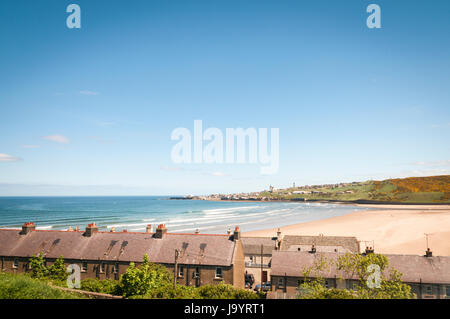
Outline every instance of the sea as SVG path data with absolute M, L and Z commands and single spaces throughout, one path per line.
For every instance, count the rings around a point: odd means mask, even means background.
M 115 231 L 144 232 L 147 224 L 153 224 L 153 229 L 159 224 L 165 224 L 169 232 L 184 232 L 191 233 L 197 230 L 201 233 L 223 234 L 237 226 L 244 232 L 278 227 L 305 222 L 326 219 L 331 217 L 340 216 L 360 210 L 369 209 L 350 205 L 327 203 L 281 202 L 242 202 L 187 200 L 171 200 L 165 196 L 127 197 L 0 197 L 0 228 L 20 228 L 24 222 L 35 222 L 37 229 L 58 230 L 65 230 L 70 227 L 83 229 L 90 223 L 95 222 L 101 231 L 109 231 L 113 226 Z

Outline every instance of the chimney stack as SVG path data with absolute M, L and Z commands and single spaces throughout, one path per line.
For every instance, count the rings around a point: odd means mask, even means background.
M 156 238 L 162 239 L 167 232 L 167 228 L 166 228 L 165 224 L 159 224 L 157 227 L 155 235 Z
M 146 227 L 146 233 L 151 233 L 152 231 L 152 224 L 148 224 Z
M 277 239 L 280 240 L 281 240 L 281 232 L 280 228 L 278 228 L 277 233 Z
M 427 248 L 426 252 L 425 257 L 432 257 L 432 250 L 431 252 L 430 248 Z
M 34 222 L 25 222 L 22 227 L 22 231 L 20 233 L 21 235 L 25 235 L 29 233 L 34 230 L 36 229 Z
M 236 225 L 233 236 L 233 241 L 239 240 L 240 238 L 240 228 L 237 226 Z
M 85 231 L 84 236 L 89 237 L 91 237 L 94 233 L 98 231 L 98 228 L 95 222 L 93 223 L 92 223 L 87 226 Z

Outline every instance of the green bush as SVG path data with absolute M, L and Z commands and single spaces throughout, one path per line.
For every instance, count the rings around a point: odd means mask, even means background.
M 103 280 L 93 279 L 87 278 L 89 279 L 83 279 L 81 282 L 81 290 L 82 290 L 99 293 L 113 294 L 117 294 L 118 290 L 118 282 L 113 280 L 105 279 Z
M 58 257 L 54 264 L 47 268 L 48 274 L 47 274 L 50 279 L 53 279 L 59 281 L 66 281 L 69 274 L 67 273 L 66 272 L 66 268 L 64 264 L 64 260 L 62 256 L 61 256 L 59 257 Z
M 31 278 L 30 276 L 22 274 L 9 274 L 0 272 L 0 299 L 77 299 L 86 298 L 81 295 L 65 292 L 50 286 L 46 283 L 40 280 Z
M 47 276 L 48 274 L 48 270 L 45 266 L 45 261 L 41 253 L 40 254 L 32 256 L 29 261 L 32 272 L 32 277 L 37 278 L 43 278 Z
M 172 283 L 171 276 L 168 270 L 164 266 L 150 263 L 146 254 L 144 257 L 143 263 L 138 267 L 132 262 L 125 273 L 121 277 L 118 292 L 126 297 L 138 295 L 144 296 L 149 294 L 152 295 L 154 290 L 155 291 Z
M 260 298 L 259 295 L 251 291 L 243 289 L 233 287 L 232 285 L 227 284 L 223 283 L 202 286 L 198 288 L 198 291 L 200 298 L 205 299 L 256 299 Z

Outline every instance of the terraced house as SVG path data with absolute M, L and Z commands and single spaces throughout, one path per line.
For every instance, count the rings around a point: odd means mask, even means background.
M 244 288 L 244 257 L 239 228 L 237 226 L 233 234 L 202 234 L 168 233 L 164 224 L 158 226 L 155 232 L 151 232 L 151 225 L 147 226 L 147 232 L 107 232 L 99 231 L 95 223 L 90 224 L 84 231 L 76 230 L 37 230 L 35 223 L 25 223 L 21 229 L 0 229 L 0 247 L 1 269 L 8 272 L 30 272 L 29 257 L 42 253 L 48 265 L 52 264 L 59 256 L 63 256 L 66 265 L 77 264 L 81 267 L 81 278 L 118 279 L 124 273 L 131 262 L 140 265 L 146 253 L 149 257 L 150 262 L 161 264 L 167 267 L 173 274 L 176 264 L 178 283 L 191 286 L 198 286 L 223 282 Z
M 353 289 L 359 282 L 359 278 L 355 275 L 339 271 L 335 264 L 336 260 L 343 254 L 334 252 L 274 251 L 272 257 L 272 265 L 271 269 L 272 287 L 271 298 L 295 298 L 299 292 L 298 288 L 305 278 L 305 269 L 312 269 L 324 259 L 330 266 L 318 272 L 311 271 L 310 278 L 319 277 L 325 279 L 325 284 L 328 288 Z M 411 290 L 420 299 L 435 299 L 450 298 L 450 257 L 444 256 L 433 256 L 428 250 L 424 256 L 414 255 L 395 255 L 385 254 L 389 261 L 389 266 L 387 270 L 393 268 L 402 273 L 402 281 L 411 286 Z

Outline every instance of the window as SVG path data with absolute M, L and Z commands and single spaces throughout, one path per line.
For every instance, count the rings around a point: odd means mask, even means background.
M 278 283 L 278 287 L 280 288 L 284 288 L 284 279 L 283 278 L 279 278 Z
M 14 259 L 13 264 L 13 268 L 15 269 L 19 267 L 19 263 L 18 259 Z
M 432 286 L 430 285 L 428 286 L 426 286 L 426 294 L 432 294 L 433 292 Z
M 117 262 L 113 267 L 113 273 L 118 273 L 119 271 L 119 265 Z
M 201 268 L 197 267 L 196 266 L 194 274 L 194 278 L 199 278 L 200 276 L 200 269 Z
M 223 268 L 218 267 L 217 269 L 216 267 L 216 272 L 215 277 L 218 278 L 223 278 L 222 269 Z
M 182 277 L 180 278 L 184 277 L 184 268 L 183 266 L 179 266 L 178 271 L 178 277 Z
M 103 273 L 104 273 L 106 268 L 106 264 L 102 263 L 100 266 L 100 272 Z
M 450 297 L 450 286 L 446 286 L 446 296 L 449 297 Z
M 87 262 L 84 262 L 82 263 L 81 272 L 86 272 L 88 268 Z
M 329 288 L 329 281 L 327 280 L 325 280 L 325 287 L 328 288 Z

